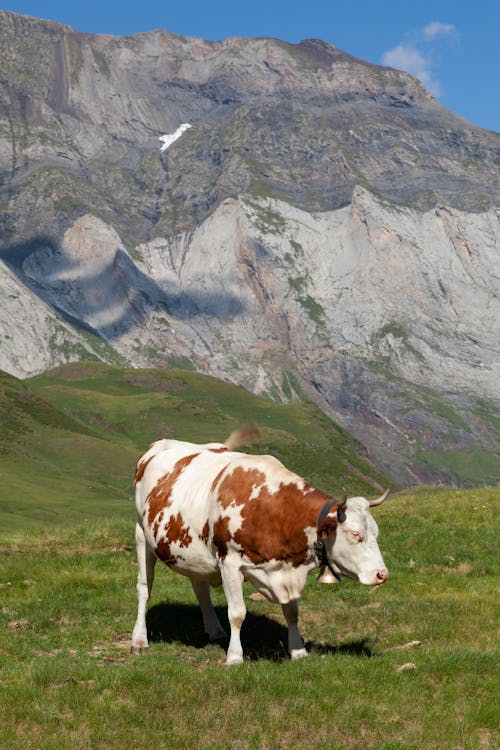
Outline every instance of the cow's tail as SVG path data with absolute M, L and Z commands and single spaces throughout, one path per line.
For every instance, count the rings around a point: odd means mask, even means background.
M 254 423 L 250 423 L 232 432 L 226 440 L 224 444 L 228 450 L 232 451 L 241 445 L 249 442 L 261 436 L 261 432 L 258 426 Z

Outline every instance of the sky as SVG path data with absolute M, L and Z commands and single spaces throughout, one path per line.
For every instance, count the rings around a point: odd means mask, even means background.
M 217 0 L 71 0 L 9 0 L 0 8 L 60 22 L 82 32 L 127 35 L 161 28 L 178 34 L 216 40 L 232 37 L 273 37 L 295 43 L 307 38 L 322 39 L 351 54 L 373 63 L 386 65 L 414 73 L 442 104 L 476 125 L 500 132 L 500 0 L 420 0 L 414 3 L 406 0 Z

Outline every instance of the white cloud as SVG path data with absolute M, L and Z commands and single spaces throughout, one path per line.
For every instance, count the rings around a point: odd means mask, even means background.
M 381 60 L 382 64 L 391 67 L 411 73 L 419 79 L 433 96 L 439 97 L 442 93 L 442 86 L 434 76 L 431 71 L 432 64 L 430 59 L 425 56 L 413 43 L 407 42 L 402 42 L 394 48 L 387 51 L 383 54 Z
M 432 22 L 423 27 L 422 34 L 425 40 L 431 41 L 435 39 L 438 35 L 455 35 L 457 31 L 456 27 L 452 24 L 437 22 Z
M 382 64 L 409 72 L 415 76 L 421 81 L 431 94 L 439 98 L 443 93 L 443 87 L 433 72 L 437 66 L 435 53 L 442 37 L 453 37 L 458 38 L 458 29 L 452 24 L 433 21 L 422 28 L 405 35 L 406 36 L 399 44 L 383 53 L 381 60 Z

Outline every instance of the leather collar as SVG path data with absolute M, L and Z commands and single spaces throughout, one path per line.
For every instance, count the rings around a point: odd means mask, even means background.
M 325 519 L 333 505 L 337 504 L 336 499 L 327 500 L 319 513 L 317 521 L 317 538 L 315 542 L 314 547 L 318 562 L 318 567 L 327 566 L 335 578 L 341 582 L 341 578 L 340 574 L 333 570 L 327 558 L 324 540 L 319 535 L 319 529 L 322 523 Z

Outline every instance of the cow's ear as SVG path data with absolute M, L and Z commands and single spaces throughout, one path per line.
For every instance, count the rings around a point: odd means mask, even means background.
M 330 512 L 322 522 L 318 528 L 318 535 L 321 539 L 325 539 L 329 536 L 334 536 L 338 523 L 337 516 L 335 512 Z

